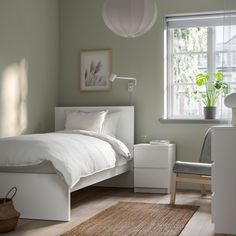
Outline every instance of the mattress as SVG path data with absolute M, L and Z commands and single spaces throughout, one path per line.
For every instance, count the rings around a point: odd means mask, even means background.
M 54 167 L 50 161 L 45 161 L 39 164 L 30 166 L 10 167 L 1 167 L 0 165 L 0 172 L 20 173 L 33 173 L 50 174 L 54 174 L 59 172 L 54 168 Z M 117 158 L 116 166 L 121 166 L 127 164 L 127 160 L 124 157 L 120 156 Z

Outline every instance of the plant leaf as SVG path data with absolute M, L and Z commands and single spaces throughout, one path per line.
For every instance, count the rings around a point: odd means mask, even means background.
M 218 80 L 215 82 L 215 83 L 214 87 L 219 90 L 219 88 L 220 90 L 222 86 L 222 82 Z
M 196 83 L 198 86 L 202 86 L 204 83 L 204 79 L 200 78 L 199 77 L 196 81 Z
M 219 71 L 215 73 L 216 80 L 218 81 L 222 81 L 223 80 L 223 76 L 221 71 L 220 73 Z

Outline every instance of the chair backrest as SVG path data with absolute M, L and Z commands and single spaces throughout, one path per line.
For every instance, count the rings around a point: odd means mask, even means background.
M 202 163 L 212 163 L 211 156 L 211 136 L 212 132 L 211 128 L 209 129 L 208 129 L 205 135 L 204 140 L 202 147 L 201 154 L 200 153 L 200 158 L 199 162 Z

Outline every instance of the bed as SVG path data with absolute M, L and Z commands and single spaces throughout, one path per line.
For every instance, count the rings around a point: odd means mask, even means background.
M 0 168 L 0 197 L 4 197 L 4 194 L 13 186 L 17 187 L 18 191 L 14 199 L 14 204 L 16 208 L 21 214 L 21 218 L 36 219 L 50 220 L 69 221 L 71 208 L 70 205 L 70 193 L 80 189 L 128 172 L 132 170 L 132 157 L 131 160 L 121 162 L 111 168 L 105 169 L 85 177 L 81 177 L 79 181 L 70 188 L 67 184 L 55 170 L 55 169 L 51 163 L 45 162 L 35 166 L 15 168 Z M 120 116 L 117 128 L 117 138 L 127 146 L 132 156 L 133 155 L 134 133 L 134 107 L 130 106 L 119 106 L 115 107 L 55 107 L 55 131 L 63 130 L 65 126 L 65 118 L 67 110 L 75 110 L 87 112 L 100 111 L 105 109 L 111 112 L 120 112 Z

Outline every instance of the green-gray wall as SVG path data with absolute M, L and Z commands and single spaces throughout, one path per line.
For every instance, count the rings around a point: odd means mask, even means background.
M 153 28 L 147 33 L 139 38 L 131 39 L 127 39 L 116 36 L 104 25 L 101 14 L 103 0 L 60 0 L 60 66 L 59 73 L 60 77 L 59 88 L 59 104 L 64 106 L 71 105 L 129 105 L 129 98 L 127 90 L 127 84 L 123 81 L 116 81 L 113 85 L 112 92 L 79 92 L 79 54 L 81 49 L 88 49 L 111 48 L 113 60 L 112 66 L 114 72 L 121 76 L 133 76 L 137 78 L 137 85 L 134 92 L 131 103 L 135 106 L 135 135 L 137 143 L 141 141 L 141 135 L 147 135 L 148 141 L 155 138 L 162 139 L 169 139 L 177 143 L 178 155 L 178 159 L 185 160 L 194 161 L 198 160 L 201 145 L 204 134 L 209 125 L 205 124 L 163 124 L 159 123 L 158 118 L 163 117 L 164 107 L 164 89 L 164 24 L 163 20 L 165 15 L 172 14 L 224 10 L 224 0 L 158 0 L 158 6 L 159 14 L 157 22 Z
M 0 137 L 24 133 L 42 132 L 46 131 L 53 130 L 54 118 L 54 107 L 57 103 L 58 99 L 58 69 L 59 39 L 59 4 L 58 0 L 1 0 L 0 3 L 0 124 Z M 27 83 L 22 85 L 24 90 L 28 87 L 28 97 L 25 96 L 26 101 L 24 101 L 26 108 L 21 108 L 22 97 L 18 95 L 18 91 L 22 93 L 22 87 L 18 86 L 20 77 L 26 77 Z M 14 125 L 19 125 L 19 119 L 23 119 L 23 129 L 19 130 L 11 130 Z M 11 95 L 16 96 L 12 99 Z M 11 85 L 15 83 L 16 87 Z
M 146 135 L 148 140 L 156 138 L 169 139 L 176 143 L 178 148 L 178 158 L 182 160 L 198 160 L 202 139 L 206 130 L 210 126 L 205 124 L 160 124 L 158 118 L 163 117 L 164 108 L 163 104 L 164 94 L 164 28 L 163 17 L 167 14 L 172 14 L 224 10 L 224 0 L 158 0 L 158 6 L 159 14 L 157 22 L 149 32 L 139 38 L 131 39 L 125 39 L 117 36 L 107 29 L 102 20 L 101 12 L 103 0 L 0 0 L 0 7 L 0 137 L 7 136 L 11 134 L 41 132 L 53 130 L 54 110 L 55 105 L 112 105 L 130 105 L 130 100 L 127 90 L 127 84 L 123 81 L 116 81 L 111 92 L 79 92 L 79 53 L 81 49 L 112 48 L 113 71 L 119 75 L 137 77 L 137 84 L 131 100 L 131 104 L 135 106 L 135 138 L 137 143 L 141 141 L 141 136 Z M 15 99 L 8 95 L 6 88 L 10 89 L 9 94 L 16 89 L 11 82 L 18 81 L 20 77 L 27 78 L 28 92 L 25 103 L 28 108 L 23 110 L 20 104 L 24 101 L 21 94 Z M 11 124 L 22 119 L 22 109 L 28 119 L 23 119 L 23 129 L 12 131 Z M 12 121 L 11 111 L 18 120 Z M 8 110 L 14 99 L 12 110 Z M 9 81 L 8 87 L 3 83 Z

